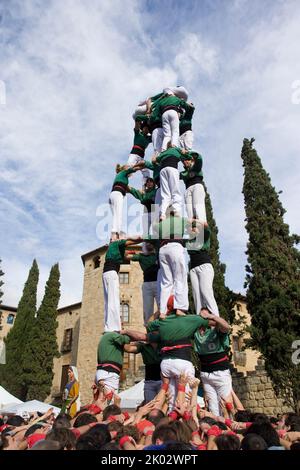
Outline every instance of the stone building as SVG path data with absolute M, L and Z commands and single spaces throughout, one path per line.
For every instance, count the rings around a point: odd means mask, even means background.
M 54 377 L 50 400 L 58 398 L 66 382 L 68 365 L 74 365 L 78 367 L 81 389 L 81 398 L 83 403 L 91 398 L 91 387 L 95 374 L 97 362 L 97 348 L 104 326 L 104 298 L 102 284 L 102 274 L 107 244 L 82 256 L 84 275 L 82 301 L 74 305 L 63 307 L 58 310 L 58 320 L 57 337 L 61 357 L 54 360 Z M 141 286 L 144 278 L 138 262 L 129 262 L 121 266 L 119 275 L 120 283 L 120 297 L 122 324 L 127 328 L 143 330 L 143 315 Z M 143 379 L 143 367 L 141 357 L 125 353 L 123 371 L 121 377 L 121 386 L 132 385 L 136 380 Z M 132 247 L 135 251 L 139 251 L 141 247 Z
M 2 340 L 5 338 L 12 327 L 17 313 L 17 308 L 8 306 L 1 304 L 0 305 L 0 340 Z

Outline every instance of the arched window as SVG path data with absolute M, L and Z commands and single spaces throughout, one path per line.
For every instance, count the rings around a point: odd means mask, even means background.
M 93 268 L 96 269 L 100 267 L 100 255 L 99 257 L 98 255 L 94 257 L 93 260 Z
M 127 303 L 121 303 L 120 306 L 121 319 L 122 323 L 129 323 L 129 304 Z
M 15 315 L 11 314 L 10 313 L 7 317 L 7 324 L 11 324 L 11 326 L 14 322 Z

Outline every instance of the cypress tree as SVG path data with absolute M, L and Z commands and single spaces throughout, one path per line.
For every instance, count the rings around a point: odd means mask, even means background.
M 24 352 L 34 323 L 36 311 L 36 299 L 39 274 L 38 266 L 36 260 L 34 260 L 24 287 L 22 296 L 18 305 L 16 318 L 12 328 L 5 339 L 6 351 L 6 364 L 0 366 L 1 372 L 1 383 L 10 392 L 22 400 L 26 400 L 27 388 L 24 372 Z
M 44 297 L 38 311 L 34 327 L 31 332 L 25 353 L 26 361 L 27 366 L 25 370 L 27 384 L 28 388 L 27 399 L 36 399 L 44 401 L 50 392 L 53 378 L 53 361 L 54 357 L 59 357 L 56 335 L 56 330 L 58 325 L 57 318 L 57 309 L 60 296 L 60 278 L 59 265 L 55 264 L 51 269 L 49 277 L 46 284 Z
M 234 318 L 233 301 L 234 303 L 234 294 L 225 284 L 225 277 L 226 265 L 220 261 L 218 234 L 218 228 L 215 222 L 210 196 L 205 186 L 206 196 L 205 201 L 207 218 L 207 222 L 211 231 L 210 255 L 214 269 L 214 282 L 213 284 L 215 297 L 219 308 L 220 316 L 224 318 L 231 323 L 233 322 Z
M 300 326 L 300 255 L 294 244 L 299 242 L 299 236 L 290 235 L 289 227 L 283 220 L 284 210 L 269 175 L 264 169 L 256 151 L 252 146 L 254 139 L 244 139 L 241 156 L 243 161 L 244 171 L 244 181 L 243 188 L 246 216 L 246 226 L 249 236 L 246 254 L 248 259 L 246 270 L 247 303 L 252 322 L 250 329 L 251 338 L 248 343 L 252 347 L 259 350 L 265 360 L 265 366 L 268 373 L 278 394 L 284 398 L 293 408 L 299 410 L 300 390 L 300 368 L 292 362 L 293 342 L 299 338 Z

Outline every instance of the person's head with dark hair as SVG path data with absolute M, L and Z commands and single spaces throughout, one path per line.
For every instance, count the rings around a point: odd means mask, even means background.
M 25 438 L 29 437 L 31 435 L 37 431 L 41 432 L 40 431 L 42 427 L 43 429 L 43 425 L 39 423 L 37 423 L 31 426 L 31 427 L 27 429 L 24 435 Z
M 165 415 L 161 410 L 153 408 L 149 413 L 148 412 L 147 418 L 154 426 L 158 426 L 157 425 L 161 420 L 161 419 L 165 417 Z
M 294 441 L 296 442 L 293 442 L 290 448 L 290 450 L 296 451 L 300 451 L 300 442 L 298 441 Z
M 137 427 L 132 425 L 125 425 L 127 426 L 123 426 L 121 430 L 117 435 L 115 438 L 116 442 L 119 442 L 120 438 L 127 435 L 128 436 L 132 437 L 135 441 L 137 443 L 139 442 L 141 438 L 141 434 Z
M 289 413 L 286 418 L 285 421 L 285 425 L 287 430 L 289 431 L 296 432 L 300 432 L 300 416 L 295 413 Z
M 170 424 L 170 427 L 176 432 L 177 440 L 178 441 L 188 444 L 190 443 L 192 436 L 192 431 L 189 427 L 185 422 L 184 422 L 175 421 Z
M 116 405 L 113 404 L 106 407 L 103 412 L 103 421 L 105 421 L 110 417 L 108 416 L 113 416 L 120 415 L 122 412 L 120 408 Z
M 113 421 L 107 424 L 107 428 L 111 436 L 112 441 L 113 440 L 115 439 L 117 435 L 121 433 L 123 429 L 123 425 L 118 421 Z
M 248 410 L 240 410 L 236 412 L 234 416 L 234 421 L 239 422 L 251 422 L 251 419 L 253 414 Z
M 109 432 L 107 428 L 107 425 L 99 423 L 91 428 L 88 432 L 89 435 L 96 440 L 103 445 L 111 441 L 111 437 Z
M 152 438 L 152 444 L 154 444 L 159 445 L 164 443 L 167 441 L 176 441 L 177 437 L 177 433 L 176 432 L 171 426 L 167 425 L 163 425 L 156 428 L 153 433 Z
M 269 420 L 273 427 L 276 429 L 278 424 L 278 418 L 273 416 L 269 418 Z
M 79 415 L 76 418 L 73 426 L 76 428 L 89 424 L 95 422 L 97 422 L 97 418 L 93 415 L 89 413 L 83 413 Z
M 70 417 L 62 414 L 57 416 L 53 424 L 53 429 L 65 428 L 67 429 L 71 428 Z
M 21 426 L 25 424 L 25 420 L 20 416 L 17 415 L 13 416 L 8 419 L 6 424 L 9 425 L 16 427 Z
M 276 431 L 273 427 L 270 422 L 255 422 L 245 431 L 245 436 L 251 433 L 252 434 L 253 433 L 258 435 L 262 437 L 265 441 L 268 447 L 268 448 L 274 446 L 280 446 L 280 442 L 279 437 Z
M 259 435 L 252 433 L 248 433 L 243 439 L 241 445 L 242 450 L 266 450 L 268 446 L 264 439 Z
M 215 438 L 215 443 L 217 447 L 218 450 L 240 450 L 241 444 L 239 439 L 236 435 L 226 434 L 221 434 Z
M 36 451 L 43 450 L 48 450 L 46 451 L 55 450 L 61 450 L 61 446 L 60 442 L 52 440 L 41 440 L 34 444 L 30 450 L 38 450 Z
M 165 444 L 165 446 L 164 450 L 192 450 L 194 449 L 192 445 L 188 443 L 186 443 L 179 441 L 170 441 Z
M 117 443 L 113 442 L 109 442 L 109 443 L 103 445 L 100 450 L 117 450 L 119 451 L 120 449 Z
M 110 442 L 111 438 L 106 425 L 102 424 L 99 424 L 90 429 L 90 430 L 79 438 L 76 443 L 76 450 L 101 450 L 102 446 Z
M 2 418 L 0 418 L 0 427 L 4 425 L 4 422 Z
M 59 428 L 61 429 L 52 429 L 46 436 L 45 440 L 50 440 L 59 442 L 61 450 L 74 450 L 75 448 L 76 442 L 76 438 L 72 431 L 69 429 L 63 428 Z
M 252 414 L 251 414 L 249 422 L 256 423 L 268 423 L 270 422 L 269 418 L 266 414 L 262 413 L 254 413 Z

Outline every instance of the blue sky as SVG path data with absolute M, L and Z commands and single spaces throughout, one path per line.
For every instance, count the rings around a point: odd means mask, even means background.
M 61 305 L 81 300 L 83 273 L 80 255 L 102 244 L 95 233 L 98 222 L 97 207 L 108 199 L 116 162 L 126 162 L 132 143 L 132 113 L 138 101 L 159 91 L 167 85 L 185 84 L 196 109 L 194 120 L 195 146 L 203 155 L 205 180 L 211 195 L 216 220 L 218 225 L 222 261 L 227 265 L 227 285 L 238 292 L 243 289 L 247 235 L 244 228 L 244 214 L 242 190 L 243 176 L 240 154 L 243 138 L 254 136 L 256 148 L 277 190 L 283 190 L 280 198 L 287 211 L 285 218 L 292 231 L 300 233 L 299 209 L 300 166 L 298 157 L 300 145 L 300 105 L 292 103 L 293 83 L 300 78 L 300 2 L 291 0 L 189 0 L 185 2 L 172 0 L 90 0 L 86 2 L 78 0 L 26 1 L 0 2 L 0 79 L 6 88 L 6 104 L 0 104 L 0 180 L 1 212 L 0 223 L 2 268 L 5 272 L 4 303 L 14 305 L 18 302 L 32 259 L 36 256 L 41 270 L 39 292 L 40 299 L 51 264 L 59 260 L 62 276 Z

